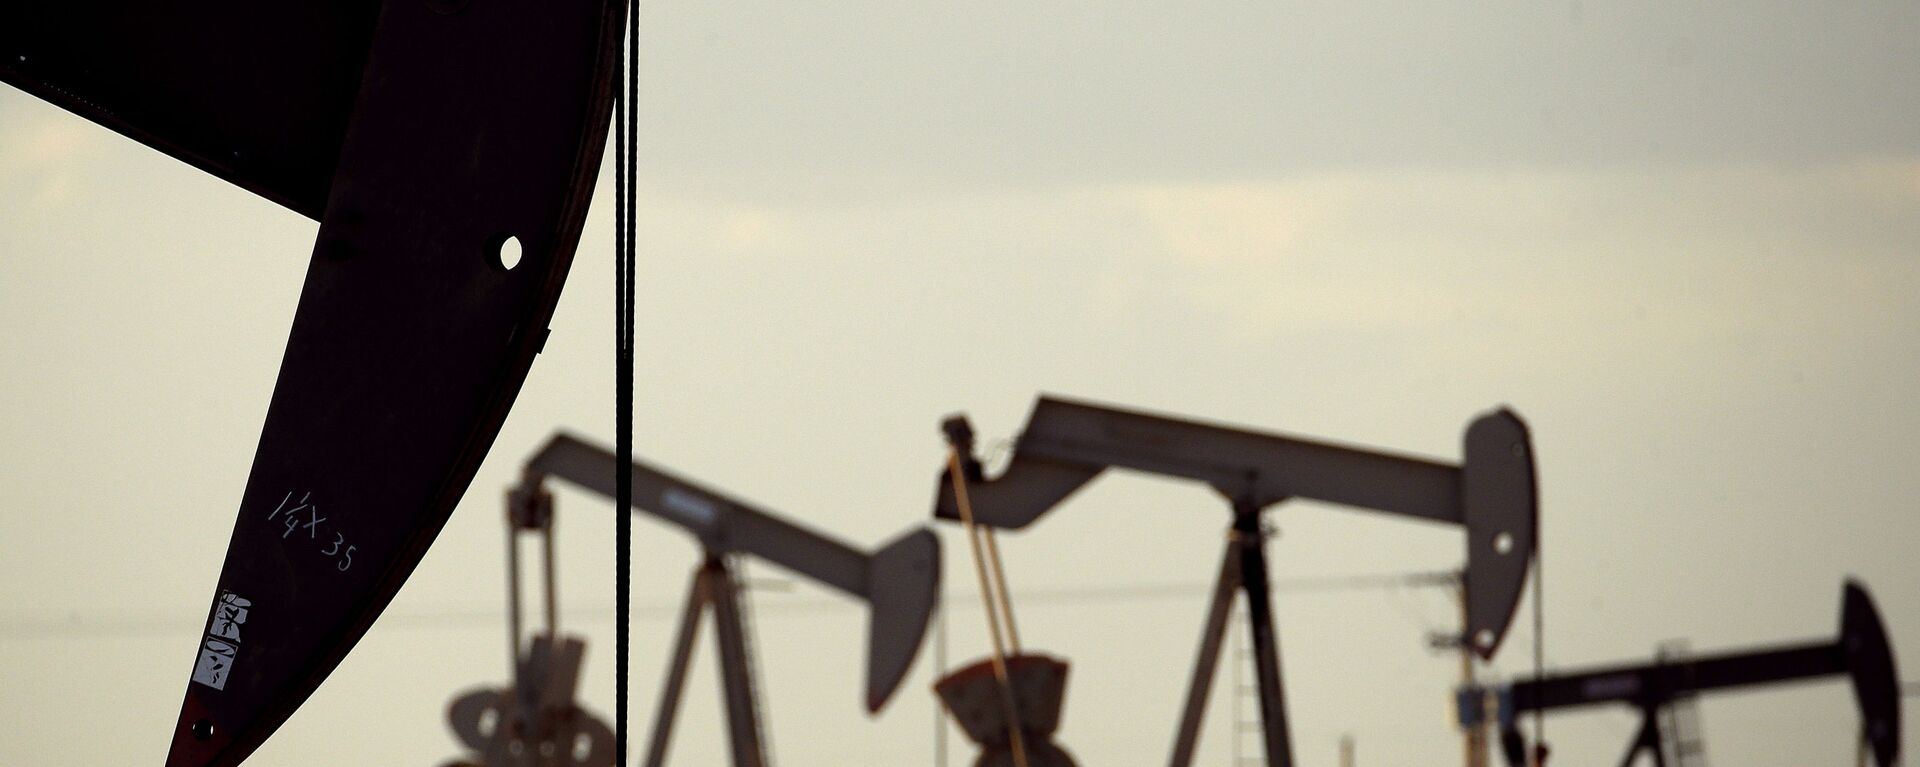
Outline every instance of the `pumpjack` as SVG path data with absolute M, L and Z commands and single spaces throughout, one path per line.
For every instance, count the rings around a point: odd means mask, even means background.
M 1680 662 L 1662 660 L 1647 664 L 1624 664 L 1566 671 L 1517 681 L 1493 690 L 1471 687 L 1457 692 L 1462 726 L 1474 727 L 1484 720 L 1489 693 L 1495 698 L 1504 756 L 1510 765 L 1525 765 L 1527 745 L 1517 723 L 1522 714 L 1613 704 L 1634 706 L 1643 718 L 1620 763 L 1628 766 L 1645 753 L 1660 767 L 1666 767 L 1663 731 L 1658 720 L 1663 709 L 1682 697 L 1840 676 L 1850 679 L 1862 716 L 1861 736 L 1879 767 L 1895 765 L 1900 752 L 1900 686 L 1890 644 L 1879 614 L 1865 586 L 1851 580 L 1844 586 L 1838 638 L 1692 657 Z
M 701 617 L 710 608 L 713 613 L 733 763 L 738 767 L 761 767 L 767 763 L 751 661 L 738 593 L 741 588 L 732 557 L 753 556 L 869 604 L 864 704 L 869 713 L 877 713 L 898 689 L 921 645 L 939 594 L 940 552 L 937 536 L 923 526 L 901 535 L 870 554 L 784 519 L 779 515 L 636 459 L 629 468 L 633 491 L 633 509 L 679 527 L 694 537 L 703 549 L 703 559 L 692 577 L 645 762 L 650 767 L 664 764 Z M 510 495 L 511 503 L 535 507 L 522 515 L 536 515 L 553 504 L 544 482 L 553 478 L 610 498 L 618 465 L 614 453 L 563 433 L 557 435 L 526 463 L 522 481 Z
M 1490 658 L 1501 644 L 1522 592 L 1535 547 L 1537 507 L 1533 454 L 1527 429 L 1520 417 L 1504 408 L 1476 418 L 1465 432 L 1463 462 L 1452 464 L 1046 396 L 1040 397 L 1015 445 L 1010 462 L 998 476 L 989 479 L 974 452 L 972 429 L 961 415 L 949 420 L 946 430 L 955 466 L 941 475 L 934 516 L 1004 530 L 1030 525 L 1110 467 L 1199 481 L 1223 497 L 1232 513 L 1227 540 L 1170 764 L 1182 767 L 1191 763 L 1232 604 L 1238 592 L 1246 596 L 1257 675 L 1266 762 L 1281 767 L 1292 764 L 1274 618 L 1269 594 L 1263 514 L 1270 507 L 1294 497 L 1324 501 L 1465 528 L 1465 642 L 1479 657 Z M 1013 679 L 1000 684 L 1017 689 L 1033 686 Z
M 173 2 L 0 2 L 0 80 L 319 222 L 301 297 L 222 567 L 193 657 L 166 763 L 170 767 L 224 767 L 240 763 L 299 708 L 368 630 L 415 568 L 467 489 L 541 348 L 587 213 L 610 123 L 625 2 L 613 0 L 322 0 Z

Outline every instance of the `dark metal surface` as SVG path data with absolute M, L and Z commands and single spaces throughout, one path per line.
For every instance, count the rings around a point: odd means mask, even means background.
M 665 763 L 702 617 L 711 609 L 714 619 L 721 693 L 726 712 L 729 749 L 734 767 L 764 767 L 768 762 L 756 693 L 745 622 L 737 596 L 740 586 L 724 554 L 710 551 L 695 572 L 677 631 L 674 650 L 656 713 L 655 725 L 644 766 L 659 767 Z
M 1197 653 L 1170 762 L 1171 767 L 1189 767 L 1197 746 L 1206 708 L 1211 696 L 1211 687 L 1217 671 L 1220 651 L 1234 602 L 1240 590 L 1241 578 L 1241 547 L 1231 539 L 1225 549 L 1221 567 L 1209 605 L 1208 617 L 1203 626 L 1200 649 Z
M 1513 683 L 1508 693 L 1515 713 L 1584 705 L 1615 704 L 1665 704 L 1677 695 L 1755 684 L 1770 684 L 1838 675 L 1848 670 L 1834 641 L 1701 657 L 1682 662 L 1633 663 L 1568 672 Z
M 1294 764 L 1280 666 L 1280 653 L 1272 608 L 1260 508 L 1244 503 L 1236 504 L 1234 524 L 1229 538 L 1207 619 L 1170 761 L 1171 767 L 1187 767 L 1192 761 L 1217 665 L 1221 643 L 1236 592 L 1244 593 L 1247 600 L 1249 643 L 1256 666 L 1256 687 L 1259 697 L 1264 763 L 1284 767 Z
M 934 684 L 934 691 L 968 738 L 981 745 L 1008 748 L 1012 746 L 1010 711 L 1030 745 L 1050 739 L 1061 725 L 1069 663 L 1043 654 L 1028 653 L 1008 656 L 1004 659 L 1016 709 L 1001 705 L 1001 692 L 991 658 L 952 671 Z
M 989 658 L 951 672 L 933 685 L 942 706 L 969 739 L 981 747 L 971 766 L 982 767 L 1076 767 L 1072 755 L 1052 739 L 1061 722 L 1069 664 L 1058 659 L 1037 654 L 1015 654 L 1004 659 L 1010 689 L 1002 688 Z M 1021 732 L 1017 746 L 1012 735 L 1016 721 Z M 1012 707 L 1006 704 L 1010 693 Z
M 470 752 L 469 761 L 458 763 L 489 767 L 613 767 L 616 763 L 612 729 L 578 706 L 575 698 L 586 645 L 578 638 L 543 635 L 535 637 L 528 645 L 525 657 L 516 659 L 515 680 L 509 689 L 482 687 L 460 694 L 448 708 L 448 722 L 456 737 Z
M 1655 767 L 1667 767 L 1666 751 L 1661 747 L 1662 737 L 1659 721 L 1649 710 L 1643 717 L 1643 721 L 1635 736 L 1624 753 L 1619 763 L 1620 767 L 1630 767 L 1638 756 L 1643 753 L 1650 754 Z
M 738 599 L 738 583 L 720 557 L 710 555 L 704 569 L 709 572 L 707 597 L 714 614 L 716 639 L 720 657 L 719 669 L 734 767 L 764 767 L 767 761 L 752 671 L 743 619 Z
M 1296 496 L 1465 527 L 1466 531 L 1467 636 L 1477 654 L 1490 658 L 1503 640 L 1523 589 L 1535 547 L 1537 504 L 1532 449 L 1524 421 L 1504 408 L 1479 417 L 1466 430 L 1463 466 L 1045 396 L 1038 400 L 1005 471 L 991 480 L 981 476 L 977 461 L 969 470 L 969 492 L 979 524 L 1016 529 L 1032 523 L 1110 466 L 1203 482 L 1227 498 L 1264 507 Z M 943 470 L 935 503 L 936 517 L 957 520 L 950 477 Z
M 692 653 L 698 637 L 701 618 L 708 603 L 709 580 L 707 568 L 697 568 L 692 577 L 677 630 L 672 658 L 669 663 L 667 679 L 661 688 L 649 749 L 642 764 L 646 767 L 662 767 L 671 741 L 686 678 L 691 666 Z
M 1848 675 L 1863 715 L 1863 732 L 1880 766 L 1893 764 L 1900 751 L 1900 720 L 1898 682 L 1891 649 L 1876 608 L 1864 587 L 1850 580 L 1844 587 L 1840 636 L 1835 641 L 1786 645 L 1696 657 L 1683 662 L 1659 661 L 1649 664 L 1624 664 L 1563 672 L 1513 683 L 1500 692 L 1502 725 L 1509 730 L 1523 713 L 1602 704 L 1630 704 L 1643 710 L 1656 743 L 1659 735 L 1653 714 L 1677 697 L 1690 694 Z M 1479 695 L 1477 690 L 1465 690 L 1462 695 Z
M 1856 699 L 1862 710 L 1864 735 L 1879 765 L 1893 765 L 1901 753 L 1901 733 L 1902 729 L 1900 680 L 1889 639 L 1877 609 L 1865 586 L 1849 580 L 1844 589 L 1840 639 L 1838 643 L 1852 681 Z
M 1537 549 L 1538 496 L 1530 435 L 1524 422 L 1513 412 L 1503 409 L 1477 417 L 1468 428 L 1464 441 L 1461 492 L 1462 521 L 1466 529 L 1467 552 L 1462 582 L 1466 605 L 1465 641 L 1483 658 L 1491 658 L 1503 640 L 1524 591 L 1529 567 Z
M 1204 482 L 1232 503 L 1232 532 L 1170 762 L 1177 767 L 1191 761 L 1233 591 L 1246 594 L 1260 701 L 1265 760 L 1274 765 L 1292 764 L 1278 644 L 1269 593 L 1261 516 L 1266 508 L 1296 496 L 1461 526 L 1466 529 L 1466 643 L 1483 658 L 1493 655 L 1511 622 L 1536 545 L 1537 506 L 1531 445 L 1524 422 L 1504 409 L 1479 417 L 1466 431 L 1463 466 L 1044 396 L 1038 400 L 1004 473 L 989 480 L 973 452 L 973 431 L 963 416 L 950 418 L 941 426 L 963 458 L 961 468 L 975 521 L 994 527 L 1020 528 L 1032 523 L 1110 466 Z M 958 519 L 953 473 L 943 470 L 935 501 L 935 517 Z
M 1830 642 L 1699 657 L 1680 663 L 1626 664 L 1580 671 L 1570 671 L 1515 683 L 1509 688 L 1512 709 L 1515 713 L 1613 703 L 1662 704 L 1681 694 L 1808 679 L 1842 674 L 1848 670 L 1838 646 Z
M 924 526 L 903 534 L 870 555 L 837 540 L 792 523 L 768 511 L 636 459 L 630 467 L 634 510 L 665 520 L 690 532 L 709 552 L 750 554 L 869 603 L 868 662 L 865 704 L 870 712 L 878 711 L 892 695 L 909 670 L 926 633 L 938 595 L 940 566 L 938 538 Z M 612 452 L 563 433 L 555 435 L 526 465 L 527 481 L 536 485 L 549 475 L 607 497 L 612 495 L 617 463 Z
M 544 338 L 591 196 L 611 103 L 610 79 L 620 6 L 603 0 L 415 0 L 270 3 L 27 3 L 0 3 L 0 78 L 322 222 L 290 337 L 167 758 L 170 767 L 238 764 L 303 702 L 357 642 L 413 569 L 469 484 Z M 495 260 L 497 246 L 510 235 L 522 247 L 523 261 L 510 271 Z
M 97 2 L 0 2 L 0 81 L 6 82 L 312 218 L 322 219 L 382 5 L 375 0 L 336 0 L 257 3 L 233 0 L 181 3 L 105 0 Z
M 140 3 L 111 0 L 93 3 L 0 3 L 0 79 L 322 222 L 288 344 L 167 759 L 169 767 L 237 764 L 294 712 L 357 642 L 417 564 L 470 482 L 540 347 L 591 198 L 611 105 L 611 76 L 621 6 L 604 0 L 420 0 L 259 3 Z M 511 236 L 523 255 L 511 271 L 497 260 L 498 247 Z
M 1261 539 L 1260 509 L 1252 504 L 1237 504 L 1234 529 L 1243 547 L 1241 558 L 1241 586 L 1247 599 L 1249 627 L 1256 670 L 1261 715 L 1265 761 L 1272 767 L 1292 767 L 1293 762 L 1280 669 L 1280 651 L 1269 592 L 1268 570 Z
M 553 542 L 555 521 L 552 494 L 543 488 L 517 488 L 507 493 L 505 515 L 508 588 L 507 611 L 511 683 L 504 689 L 483 686 L 460 695 L 449 709 L 449 722 L 457 738 L 469 749 L 468 758 L 447 767 L 613 767 L 617 762 L 615 732 L 577 704 L 576 696 L 586 645 L 584 639 L 558 632 L 558 584 Z M 538 537 L 542 554 L 540 566 L 545 626 L 530 637 L 524 635 L 519 545 L 521 536 Z

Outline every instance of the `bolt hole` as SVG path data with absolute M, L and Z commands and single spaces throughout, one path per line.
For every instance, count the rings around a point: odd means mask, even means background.
M 1481 629 L 1475 636 L 1475 641 L 1477 645 L 1483 648 L 1489 648 L 1493 646 L 1495 637 L 1491 630 Z
M 214 735 L 214 724 L 212 720 L 208 719 L 201 719 L 192 724 L 190 730 L 191 735 L 197 740 L 202 741 L 207 741 Z
M 572 751 L 575 762 L 584 762 L 588 757 L 592 755 L 592 750 L 593 740 L 585 734 L 577 734 L 574 741 Z
M 1514 540 L 1512 534 L 1507 532 L 1501 532 L 1494 537 L 1493 542 L 1493 548 L 1498 554 L 1505 555 L 1510 554 L 1514 547 Z
M 494 238 L 488 250 L 490 260 L 493 266 L 504 271 L 510 271 L 521 263 L 523 255 L 523 246 L 516 236 L 508 235 L 502 235 Z
M 491 737 L 495 731 L 499 723 L 500 718 L 498 712 L 490 708 L 483 711 L 480 716 L 478 723 L 479 732 L 484 736 Z
M 1519 442 L 1515 442 L 1510 444 L 1510 452 L 1515 457 L 1523 457 L 1525 453 L 1525 447 L 1524 443 Z

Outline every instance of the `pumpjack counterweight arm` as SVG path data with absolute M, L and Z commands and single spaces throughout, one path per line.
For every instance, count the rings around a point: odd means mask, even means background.
M 1306 498 L 1462 526 L 1467 533 L 1468 640 L 1484 658 L 1498 649 L 1520 597 L 1535 545 L 1537 502 L 1530 436 L 1522 419 L 1504 408 L 1481 416 L 1469 426 L 1464 441 L 1465 460 L 1459 465 L 1045 396 L 1038 400 L 1004 473 L 988 480 L 975 460 L 968 466 L 969 492 L 979 524 L 1018 529 L 1032 523 L 1110 466 L 1203 482 L 1235 502 L 1264 507 L 1292 498 Z M 957 519 L 951 479 L 943 472 L 934 514 L 940 518 Z M 952 426 L 970 442 L 970 430 L 961 423 Z
M 921 527 L 901 536 L 870 555 L 827 536 L 790 523 L 762 509 L 636 459 L 630 467 L 634 509 L 677 525 L 691 533 L 711 553 L 748 553 L 871 604 L 866 702 L 869 711 L 879 711 L 904 678 L 924 637 L 939 590 L 939 543 L 931 531 Z M 552 476 L 603 496 L 612 497 L 617 458 L 609 451 L 563 433 L 557 435 L 526 464 L 526 481 L 532 485 Z
M 1845 585 L 1839 638 L 1831 641 L 1797 644 L 1695 657 L 1682 662 L 1665 661 L 1648 664 L 1626 664 L 1563 672 L 1513 683 L 1497 691 L 1502 728 L 1511 731 L 1524 713 L 1605 704 L 1628 704 L 1650 713 L 1687 694 L 1793 682 L 1842 675 L 1850 676 L 1863 717 L 1863 733 L 1880 766 L 1891 765 L 1900 752 L 1900 720 L 1898 678 L 1889 641 L 1872 599 L 1864 587 L 1851 581 Z M 1462 690 L 1462 712 L 1471 720 L 1482 690 Z

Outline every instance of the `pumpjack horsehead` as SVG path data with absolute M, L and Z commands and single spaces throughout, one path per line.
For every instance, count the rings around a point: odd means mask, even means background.
M 1466 643 L 1482 658 L 1491 657 L 1501 644 L 1521 596 L 1535 547 L 1537 508 L 1533 453 L 1525 423 L 1504 408 L 1478 417 L 1466 428 L 1463 462 L 1452 464 L 1044 396 L 1038 400 L 1003 472 L 989 479 L 973 452 L 973 433 L 963 416 L 949 419 L 945 427 L 951 450 L 948 470 L 941 472 L 934 516 L 966 524 L 977 556 L 998 565 L 991 530 L 1027 527 L 1110 467 L 1193 480 L 1208 485 L 1226 500 L 1232 514 L 1223 558 L 1170 765 L 1190 765 L 1228 617 L 1237 590 L 1247 596 L 1267 764 L 1284 767 L 1292 762 L 1264 548 L 1262 516 L 1269 507 L 1292 498 L 1314 499 L 1465 528 Z M 1049 737 L 1059 720 L 1067 664 L 1049 657 L 1018 652 L 957 671 L 937 687 L 949 710 L 984 749 L 976 765 L 1065 765 L 1073 762 Z M 1010 600 L 1003 599 L 987 613 L 1011 626 Z M 983 591 L 1004 593 L 1004 579 L 996 586 L 981 565 Z
M 190 673 L 166 763 L 170 767 L 217 767 L 240 763 L 292 715 L 359 641 L 421 560 L 473 478 L 542 346 L 586 216 L 609 126 L 624 4 L 615 0 L 294 0 L 264 3 L 0 2 L 0 80 L 320 222 L 301 296 L 202 637 L 185 670 Z

